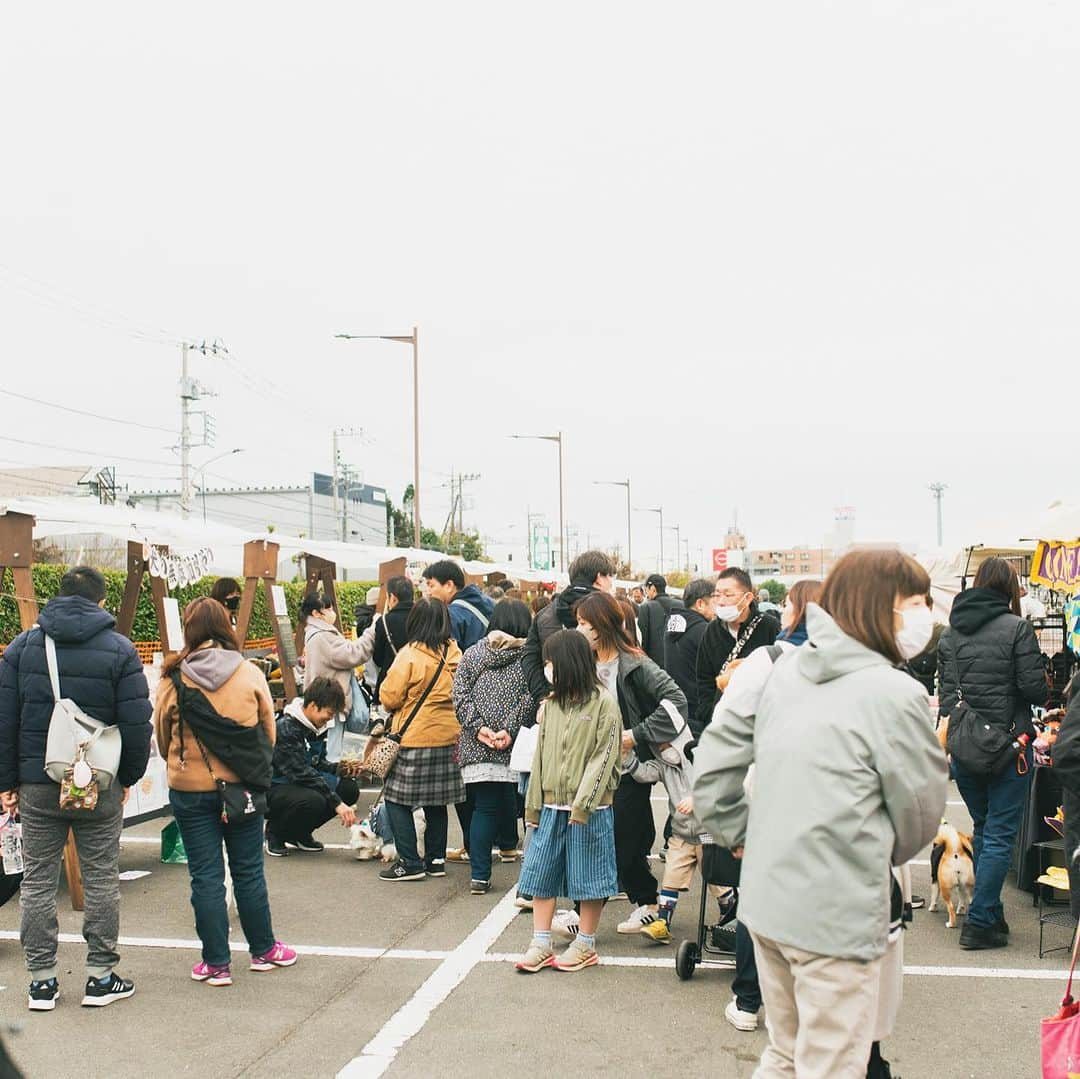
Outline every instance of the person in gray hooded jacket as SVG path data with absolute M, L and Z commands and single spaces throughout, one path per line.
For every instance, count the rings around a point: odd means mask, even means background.
M 927 573 L 913 560 L 897 551 L 856 551 L 844 556 L 829 575 L 819 606 L 808 606 L 809 644 L 777 660 L 761 693 L 740 698 L 740 684 L 756 682 L 753 662 L 736 672 L 696 753 L 695 811 L 708 832 L 743 858 L 740 911 L 753 937 L 770 1038 L 756 1075 L 760 1079 L 797 1074 L 802 1079 L 859 1079 L 866 1074 L 889 924 L 890 867 L 907 862 L 934 837 L 946 802 L 947 770 L 923 688 L 897 667 L 924 646 L 931 627 L 926 619 Z M 751 762 L 755 766 L 753 800 L 749 804 L 743 785 Z

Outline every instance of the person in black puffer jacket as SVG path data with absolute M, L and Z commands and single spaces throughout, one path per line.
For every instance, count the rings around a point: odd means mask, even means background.
M 511 747 L 524 721 L 534 715 L 533 699 L 521 667 L 521 654 L 532 618 L 528 606 L 520 600 L 502 599 L 495 606 L 487 636 L 465 652 L 455 674 L 453 689 L 454 705 L 461 728 L 458 744 L 458 758 L 467 792 L 466 802 L 457 808 L 471 862 L 471 891 L 482 895 L 490 888 L 492 843 L 497 841 L 504 858 L 516 858 L 517 836 L 517 774 L 509 769 Z
M 979 567 L 973 587 L 959 595 L 952 606 L 949 629 L 942 635 L 939 646 L 940 716 L 949 716 L 961 699 L 984 721 L 1016 734 L 1033 734 L 1030 705 L 1043 705 L 1047 700 L 1046 663 L 1030 623 L 1020 617 L 1018 577 L 1010 564 L 1001 558 L 990 558 Z M 961 948 L 970 949 L 1006 947 L 1009 930 L 1001 901 L 1001 892 L 1024 807 L 1031 772 L 1020 773 L 1011 763 L 995 777 L 971 775 L 954 759 L 953 770 L 957 785 L 974 823 L 975 892 L 960 939 Z M 1030 765 L 1030 749 L 1025 751 Z
M 0 660 L 0 791 L 4 810 L 18 808 L 22 820 L 24 861 L 21 938 L 31 976 L 30 1010 L 53 1010 L 58 993 L 56 893 L 62 850 L 70 828 L 76 835 L 85 889 L 84 935 L 88 945 L 84 1004 L 102 1006 L 133 995 L 134 985 L 114 973 L 119 925 L 118 857 L 123 808 L 128 788 L 143 776 L 149 756 L 151 707 L 143 667 L 131 642 L 114 630 L 115 618 L 102 608 L 106 592 L 104 577 L 91 567 L 74 567 L 62 577 L 59 595 L 42 609 L 36 626 L 16 637 Z M 119 728 L 122 746 L 115 782 L 100 791 L 95 809 L 75 811 L 59 807 L 59 787 L 45 772 L 46 744 L 54 703 L 45 646 L 46 634 L 55 642 L 60 691 L 94 719 Z
M 638 609 L 638 625 L 640 632 L 640 645 L 644 652 L 660 667 L 666 669 L 665 641 L 668 619 L 673 610 L 681 610 L 684 605 L 682 600 L 667 594 L 667 580 L 659 573 L 648 576 L 646 583 L 647 601 Z
M 397 654 L 407 643 L 406 623 L 414 605 L 415 591 L 412 582 L 405 576 L 394 576 L 386 581 L 386 603 L 383 616 L 376 624 L 373 654 L 372 658 L 379 670 L 375 688 L 375 700 L 378 700 L 383 681 Z

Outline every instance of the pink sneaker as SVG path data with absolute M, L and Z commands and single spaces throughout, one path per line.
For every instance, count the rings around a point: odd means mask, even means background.
M 257 956 L 252 956 L 250 970 L 260 972 L 269 971 L 277 967 L 287 967 L 296 963 L 298 953 L 280 942 L 275 942 L 274 947 L 264 954 Z
M 191 976 L 194 981 L 205 982 L 211 986 L 217 987 L 232 986 L 230 965 L 214 966 L 201 961 L 192 968 Z

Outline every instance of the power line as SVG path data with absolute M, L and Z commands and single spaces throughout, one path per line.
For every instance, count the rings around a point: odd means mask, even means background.
M 37 398 L 6 389 L 0 389 L 0 394 L 13 397 L 47 407 L 108 422 L 116 423 L 140 428 L 148 430 L 159 431 L 175 435 L 175 429 L 162 426 L 145 424 L 137 421 L 108 416 Z
M 141 457 L 135 457 L 90 450 L 85 447 L 73 447 L 22 439 L 0 435 L 0 441 L 11 442 L 19 444 L 51 449 L 79 454 L 85 457 L 89 455 L 101 458 L 108 458 L 114 460 L 128 460 L 143 464 L 155 464 L 170 467 L 174 466 L 175 462 L 162 461 Z

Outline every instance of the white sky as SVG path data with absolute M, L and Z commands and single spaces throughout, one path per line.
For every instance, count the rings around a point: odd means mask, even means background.
M 465 522 L 503 540 L 521 539 L 527 509 L 556 514 L 554 446 L 509 441 L 509 432 L 566 432 L 567 521 L 596 544 L 624 539 L 624 492 L 591 481 L 632 476 L 637 506 L 660 506 L 696 550 L 719 544 L 734 506 L 753 546 L 821 543 L 836 505 L 856 506 L 858 538 L 934 542 L 933 480 L 946 481 L 946 544 L 1024 537 L 1050 500 L 1073 497 L 1069 406 L 1077 343 L 1080 157 L 1076 135 L 1078 9 L 1067 2 L 978 0 L 968 2 L 550 3 L 540 6 L 463 2 L 410 4 L 24 4 L 7 10 L 0 35 L 3 167 L 0 177 L 0 324 L 3 328 L 3 388 L 153 425 L 176 426 L 179 350 L 132 332 L 225 340 L 234 364 L 198 358 L 194 372 L 216 389 L 217 449 L 246 448 L 210 471 L 239 482 L 287 483 L 330 468 L 330 427 L 355 423 L 368 434 L 347 453 L 368 481 L 389 487 L 396 502 L 411 476 L 411 388 L 407 346 L 333 340 L 333 333 L 421 333 L 424 524 L 442 528 L 450 468 L 480 473 Z M 81 418 L 0 395 L 0 436 L 79 448 L 137 488 L 179 475 L 168 434 Z M 0 466 L 68 462 L 79 455 L 0 439 Z M 637 563 L 657 551 L 655 515 L 634 515 Z

